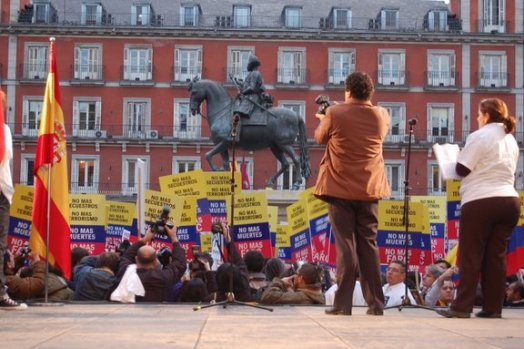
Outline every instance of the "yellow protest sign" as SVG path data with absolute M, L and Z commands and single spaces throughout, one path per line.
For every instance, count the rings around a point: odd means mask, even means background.
M 184 200 L 183 207 L 181 212 L 180 221 L 176 222 L 177 226 L 196 226 L 197 220 L 197 198 L 194 196 L 184 196 L 183 199 Z
M 182 196 L 200 196 L 204 195 L 205 187 L 204 179 L 202 170 L 195 170 L 193 171 L 168 175 L 159 177 L 159 181 L 161 192 L 165 193 L 169 193 Z
M 272 232 L 276 232 L 276 231 L 278 224 L 278 207 L 276 206 L 267 206 L 268 221 L 269 223 L 271 233 Z
M 31 221 L 32 217 L 33 198 L 34 192 L 33 186 L 31 187 L 19 184 L 16 184 L 11 207 L 10 208 L 10 216 L 17 218 Z
M 305 199 L 300 199 L 293 204 L 289 205 L 286 209 L 287 215 L 287 219 L 291 235 L 293 235 L 304 230 L 309 229 L 309 224 L 307 208 L 307 203 Z
M 268 222 L 267 198 L 265 192 L 256 192 L 252 193 L 241 193 L 235 196 L 234 221 L 236 225 L 240 225 L 264 222 Z M 231 198 L 226 196 L 226 204 L 229 209 L 230 205 Z
M 405 228 L 403 220 L 403 215 L 404 201 L 383 200 L 379 200 L 379 219 L 378 230 L 396 231 L 405 231 Z M 409 207 L 409 231 L 418 232 L 429 230 L 429 224 L 427 218 L 423 218 L 424 208 L 423 204 L 416 202 L 410 202 Z
M 172 194 L 168 194 L 156 191 L 150 190 L 145 190 L 144 200 L 145 204 L 144 207 L 144 220 L 151 222 L 155 222 L 157 221 L 164 206 L 170 206 L 170 220 L 174 221 L 175 223 L 180 221 L 180 218 L 182 214 L 184 203 L 183 197 L 176 195 Z
M 106 203 L 104 195 L 93 194 L 89 195 L 83 194 L 70 194 L 70 225 L 89 225 L 106 226 L 106 218 L 105 207 Z
M 521 207 L 519 220 L 517 224 L 519 226 L 520 226 L 524 225 L 524 193 L 523 191 L 519 191 L 518 193 L 521 201 Z
M 411 202 L 419 202 L 423 204 L 428 208 L 429 212 L 429 219 L 431 223 L 446 223 L 446 210 L 447 200 L 446 196 L 440 195 L 442 196 L 411 196 Z
M 205 190 L 203 194 L 205 198 L 206 197 L 211 200 L 214 199 L 222 199 L 231 195 L 231 172 L 203 172 L 203 176 L 205 185 Z M 241 185 L 242 181 L 240 172 L 234 172 L 235 186 L 235 194 L 240 193 Z
M 459 180 L 447 180 L 446 183 L 446 188 L 447 200 L 450 201 L 459 201 L 461 200 L 460 195 L 459 188 L 460 190 L 460 185 L 461 181 Z
M 135 215 L 136 204 L 134 203 L 124 202 L 108 201 L 106 202 L 107 210 L 107 224 L 119 225 L 124 226 L 132 226 Z

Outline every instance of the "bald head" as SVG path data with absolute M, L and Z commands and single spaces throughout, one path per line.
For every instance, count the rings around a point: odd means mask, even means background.
M 155 267 L 157 263 L 156 253 L 155 249 L 151 246 L 147 245 L 140 247 L 137 253 L 136 260 L 136 261 L 138 268 L 151 268 Z

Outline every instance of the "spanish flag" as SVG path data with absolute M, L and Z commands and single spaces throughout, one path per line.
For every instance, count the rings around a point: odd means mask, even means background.
M 39 130 L 34 168 L 35 182 L 32 216 L 32 223 L 30 239 L 30 246 L 33 251 L 38 252 L 41 257 L 46 257 L 46 243 L 48 243 L 49 251 L 48 259 L 49 263 L 60 269 L 68 279 L 71 271 L 70 249 L 69 201 L 66 143 L 66 136 L 56 66 L 55 39 L 51 37 L 49 55 L 49 71 L 46 86 Z

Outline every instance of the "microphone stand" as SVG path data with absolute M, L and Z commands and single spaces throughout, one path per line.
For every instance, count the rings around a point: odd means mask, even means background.
M 235 193 L 236 184 L 235 181 L 235 169 L 236 165 L 235 146 L 235 141 L 237 134 L 237 130 L 240 119 L 239 114 L 234 114 L 231 125 L 231 131 L 230 135 L 232 148 L 231 175 L 230 184 L 231 182 L 231 198 L 230 221 L 229 229 L 230 229 L 231 242 L 229 244 L 228 259 L 231 255 L 231 247 L 234 242 L 233 234 L 234 224 Z M 246 302 L 238 301 L 235 298 L 233 290 L 233 267 L 231 264 L 227 272 L 228 272 L 229 291 L 226 294 L 226 300 L 212 304 L 202 305 L 198 305 L 193 308 L 194 312 L 202 309 L 222 305 L 224 309 L 230 304 L 234 304 L 243 305 L 265 310 L 272 312 L 274 309 Z M 215 233 L 214 229 L 212 228 L 213 233 Z
M 402 221 L 405 229 L 404 250 L 405 255 L 404 259 L 406 271 L 406 278 L 408 273 L 409 267 L 409 217 L 410 195 L 409 176 L 411 152 L 412 141 L 414 134 L 413 126 L 417 124 L 417 119 L 413 118 L 408 121 L 409 129 L 409 136 L 407 152 L 406 167 L 404 179 L 404 191 L 403 214 Z M 402 302 L 399 306 L 387 307 L 384 309 L 395 308 L 397 307 L 400 312 L 404 307 L 421 308 L 436 311 L 433 308 L 417 304 L 411 304 L 408 294 L 408 285 L 406 281 L 404 281 L 405 286 L 404 293 L 402 297 Z

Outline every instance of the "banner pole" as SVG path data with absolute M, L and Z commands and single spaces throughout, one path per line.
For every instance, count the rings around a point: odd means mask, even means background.
M 49 254 L 50 226 L 51 208 L 50 210 L 51 202 L 51 174 L 52 164 L 47 164 L 48 170 L 47 196 L 47 206 L 46 237 L 45 266 L 44 301 L 46 303 L 48 303 L 48 294 L 49 272 Z

